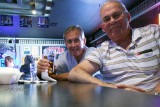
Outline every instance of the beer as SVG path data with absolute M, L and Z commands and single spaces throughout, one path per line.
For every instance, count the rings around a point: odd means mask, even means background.
M 51 73 L 55 71 L 53 71 L 54 69 L 53 70 L 54 66 L 53 68 L 54 63 L 53 65 L 54 62 L 49 61 L 50 67 L 48 69 L 48 73 Z
M 54 72 L 54 61 L 53 63 L 50 59 L 49 61 L 50 67 L 48 69 L 48 73 L 50 74 Z M 48 59 L 47 56 L 44 56 L 44 59 Z

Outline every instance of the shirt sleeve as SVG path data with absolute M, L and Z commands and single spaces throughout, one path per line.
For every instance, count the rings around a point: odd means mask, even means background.
M 97 63 L 100 67 L 101 69 L 102 65 L 102 55 L 100 50 L 102 49 L 99 47 L 95 49 L 94 48 L 94 52 L 93 50 L 89 55 L 87 55 L 85 59 L 86 59 L 92 62 Z
M 96 48 L 92 47 L 89 47 L 86 52 L 85 54 L 85 58 L 84 59 L 88 57 Z
M 68 69 L 67 63 L 68 65 L 66 57 L 66 53 L 64 53 L 59 56 L 57 61 L 55 61 L 55 66 L 56 74 L 60 74 L 64 73 L 69 72 Z

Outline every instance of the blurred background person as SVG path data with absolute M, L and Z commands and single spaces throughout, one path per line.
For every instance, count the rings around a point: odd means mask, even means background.
M 9 56 L 6 56 L 5 59 L 5 66 L 8 67 L 15 68 L 14 63 L 13 57 Z
M 24 65 L 21 66 L 20 71 L 21 72 L 25 73 L 21 76 L 21 78 L 19 79 L 24 80 L 29 80 L 34 79 L 31 77 L 36 77 L 35 66 L 35 61 L 32 55 L 26 55 L 24 61 Z

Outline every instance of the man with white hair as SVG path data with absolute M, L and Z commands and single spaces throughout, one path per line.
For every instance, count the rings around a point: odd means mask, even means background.
M 102 21 L 101 26 L 102 30 L 107 34 L 107 36 L 112 40 L 103 42 L 100 47 L 99 47 L 88 56 L 83 62 L 79 64 L 74 68 L 73 68 L 69 74 L 69 80 L 79 82 L 90 83 L 103 86 L 115 88 L 122 88 L 128 90 L 138 91 L 143 92 L 150 92 L 156 94 L 160 91 L 160 26 L 151 24 L 144 27 L 132 29 L 129 24 L 131 17 L 125 6 L 121 2 L 110 0 L 108 0 L 102 7 L 100 11 L 101 19 Z M 90 75 L 98 71 L 99 69 L 102 75 L 101 80 L 95 78 Z

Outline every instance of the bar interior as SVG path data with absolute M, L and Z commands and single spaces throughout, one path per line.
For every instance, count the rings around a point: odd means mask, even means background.
M 7 68 L 6 67 L 5 57 L 10 56 L 13 58 L 13 62 L 17 69 L 23 68 L 22 72 L 26 74 L 25 79 L 27 79 L 27 75 L 34 75 L 32 74 L 27 74 L 33 70 L 36 75 L 38 62 L 46 56 L 53 58 L 54 55 L 54 61 L 56 61 L 60 55 L 68 51 L 63 36 L 64 31 L 71 25 L 78 25 L 83 28 L 86 39 L 86 46 L 91 47 L 99 47 L 101 43 L 107 40 L 110 40 L 106 33 L 100 28 L 101 22 L 100 11 L 101 7 L 107 0 L 0 0 L 0 68 Z M 124 107 L 138 107 L 136 106 L 145 107 L 159 107 L 160 103 L 160 96 L 155 96 L 149 95 L 142 93 L 131 92 L 103 87 L 104 86 L 98 86 L 91 84 L 76 83 L 67 81 L 63 81 L 38 83 L 33 83 L 29 82 L 23 83 L 3 84 L 2 78 L 5 79 L 5 75 L 1 75 L 1 71 L 5 71 L 2 69 L 0 72 L 0 106 L 4 107 L 7 106 L 11 106 L 15 107 L 26 106 L 24 107 L 32 106 L 36 107 L 40 106 L 51 107 L 92 107 L 115 107 L 119 106 Z M 123 2 L 131 15 L 131 19 L 130 24 L 131 28 L 143 27 L 149 24 L 160 24 L 160 0 L 117 0 Z M 27 56 L 32 56 L 34 61 L 34 65 L 29 65 L 24 66 Z M 6 78 L 10 78 L 7 75 Z

